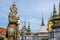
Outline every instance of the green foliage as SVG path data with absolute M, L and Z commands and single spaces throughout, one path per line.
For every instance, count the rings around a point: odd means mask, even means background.
M 43 38 L 40 40 L 49 40 L 47 38 Z
M 0 40 L 4 40 L 4 37 L 0 36 Z

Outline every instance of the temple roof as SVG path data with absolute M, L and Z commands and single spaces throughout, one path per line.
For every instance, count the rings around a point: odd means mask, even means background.
M 4 35 L 6 35 L 6 29 L 1 27 L 0 28 L 0 33 Z

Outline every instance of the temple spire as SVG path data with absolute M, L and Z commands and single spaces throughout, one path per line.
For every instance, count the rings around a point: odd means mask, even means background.
M 45 26 L 43 16 L 43 12 L 42 14 L 42 21 L 41 26 Z
M 43 12 L 42 14 L 42 20 L 40 30 L 40 32 L 47 32 L 44 22 L 43 16 Z
M 28 26 L 27 31 L 29 35 L 31 31 L 30 26 L 30 22 L 28 22 Z
M 26 29 L 26 20 L 24 23 L 23 29 L 27 30 Z
M 53 15 L 54 19 L 57 15 L 57 12 L 55 6 L 55 4 L 54 4 Z

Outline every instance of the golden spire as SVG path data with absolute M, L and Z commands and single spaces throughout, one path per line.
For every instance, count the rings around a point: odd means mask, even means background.
M 43 12 L 42 14 L 42 21 L 41 26 L 45 26 L 43 16 Z

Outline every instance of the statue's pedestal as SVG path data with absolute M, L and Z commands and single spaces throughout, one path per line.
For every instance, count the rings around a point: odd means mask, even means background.
M 49 33 L 49 40 L 60 40 L 60 29 L 56 29 L 58 28 L 51 30 Z

